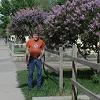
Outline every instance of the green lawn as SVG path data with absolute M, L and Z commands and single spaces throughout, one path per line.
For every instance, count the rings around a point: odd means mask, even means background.
M 26 48 L 21 47 L 23 48 L 19 47 L 15 47 L 14 49 L 14 53 L 17 54 L 25 54 L 26 52 Z
M 58 75 L 57 75 L 54 73 L 53 72 L 44 74 L 44 71 L 43 74 L 43 87 L 41 89 L 37 89 L 35 86 L 31 91 L 28 90 L 27 83 L 27 77 L 28 73 L 27 70 L 23 70 L 25 71 L 19 71 L 17 72 L 19 84 L 19 86 L 22 90 L 26 98 L 26 100 L 32 100 L 32 97 L 41 96 L 51 96 L 60 95 L 59 90 L 58 79 Z M 87 88 L 93 92 L 98 93 L 96 94 L 100 94 L 100 75 L 98 75 L 99 81 L 99 83 L 93 83 L 92 79 L 91 81 L 91 76 L 93 75 L 93 71 L 89 70 L 81 70 L 83 71 L 78 71 L 78 81 Z M 71 95 L 71 80 L 70 82 L 71 75 L 71 71 L 64 71 L 64 94 L 62 95 Z M 34 77 L 36 80 L 36 71 Z

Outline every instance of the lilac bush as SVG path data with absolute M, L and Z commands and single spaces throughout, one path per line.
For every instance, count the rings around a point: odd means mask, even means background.
M 69 0 L 71 1 L 67 1 L 64 5 L 57 5 L 54 7 L 52 9 L 48 15 L 46 20 L 43 22 L 45 22 L 47 27 L 46 28 L 46 34 L 48 31 L 48 34 L 46 35 L 48 42 L 49 45 L 48 46 L 53 48 L 58 47 L 61 45 L 67 45 L 68 41 L 72 44 L 72 43 L 76 43 L 78 36 L 78 35 L 82 36 L 82 42 L 87 45 L 85 47 L 89 44 L 90 41 L 85 41 L 83 40 L 87 38 L 83 38 L 83 36 L 91 35 L 92 37 L 97 39 L 97 37 L 98 36 L 94 35 L 100 32 L 100 27 L 99 23 L 100 17 L 100 1 L 98 0 Z M 91 41 L 92 43 L 91 45 L 97 44 Z M 50 41 L 51 45 L 49 43 Z M 86 42 L 88 43 L 85 43 Z
M 22 9 L 15 14 L 12 18 L 12 22 L 10 24 L 10 31 L 17 35 L 23 35 L 27 34 L 32 35 L 33 32 L 35 28 L 36 27 L 41 24 L 42 24 L 45 17 L 45 12 L 44 14 L 43 10 L 32 8 L 33 9 L 25 8 L 27 9 Z
M 96 13 L 98 14 L 90 21 L 89 27 L 88 25 L 89 28 L 89 31 L 92 32 L 97 35 L 100 35 L 100 13 Z
M 100 0 L 67 0 L 67 2 L 65 4 L 61 5 L 57 5 L 52 8 L 49 12 L 44 12 L 43 10 L 39 9 L 31 8 L 33 9 L 25 8 L 27 9 L 22 9 L 15 14 L 16 15 L 12 17 L 12 21 L 10 26 L 10 30 L 14 33 L 18 35 L 23 35 L 27 33 L 30 35 L 34 31 L 35 27 L 40 26 L 42 27 L 41 30 L 44 31 L 45 38 L 47 46 L 48 47 L 53 48 L 57 48 L 60 46 L 67 46 L 65 45 L 76 43 L 77 45 L 77 40 L 78 36 L 80 36 L 83 44 L 83 47 L 81 47 L 85 50 L 87 48 L 92 48 L 94 44 L 96 46 L 97 46 L 98 38 L 97 34 L 98 36 L 100 33 Z M 38 29 L 40 29 L 39 27 Z

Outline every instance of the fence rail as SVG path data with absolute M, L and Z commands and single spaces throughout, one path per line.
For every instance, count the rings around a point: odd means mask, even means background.
M 57 55 L 60 55 L 60 52 L 58 51 L 53 51 L 49 49 L 45 49 L 46 51 Z
M 63 81 L 62 83 L 63 79 L 63 70 L 62 65 L 63 59 L 63 55 L 66 54 L 66 56 L 70 58 L 72 62 L 72 80 L 71 78 L 72 84 L 72 100 L 77 100 L 78 90 L 79 89 L 88 96 L 94 100 L 100 100 L 100 97 L 97 96 L 93 93 L 87 89 L 77 82 L 77 69 L 75 65 L 75 62 L 88 66 L 91 68 L 98 70 L 100 70 L 100 64 L 95 63 L 85 60 L 77 58 L 75 53 L 78 52 L 77 51 L 75 46 L 72 47 L 74 47 L 72 52 L 75 54 L 72 54 L 71 56 L 67 54 L 67 53 L 62 51 L 62 49 L 61 47 L 59 53 L 55 52 L 56 51 L 46 50 L 49 52 L 55 54 L 59 54 L 60 58 L 59 63 L 60 61 L 59 65 L 60 63 L 59 70 L 59 78 L 60 76 L 59 81 L 59 85 L 60 89 L 63 89 Z M 53 66 L 47 66 L 50 68 L 55 71 L 55 69 L 51 68 Z
M 20 44 L 22 43 L 18 44 L 20 43 L 16 44 L 18 43 L 8 42 L 8 45 L 10 49 L 10 54 L 17 59 L 14 60 L 19 61 L 21 61 L 19 60 L 23 61 L 25 57 L 25 48 L 22 47 L 26 45 L 24 44 Z M 24 52 L 23 53 L 23 51 L 24 51 Z
M 44 62 L 43 63 L 44 65 L 48 67 L 48 68 L 52 70 L 57 74 L 59 74 L 59 71 L 55 70 L 53 67 Z
M 76 58 L 69 55 L 65 55 L 71 59 L 71 60 L 76 62 L 90 67 L 97 70 L 100 70 L 100 64 L 91 62 L 92 61 L 88 61 L 83 59 Z M 66 54 L 66 52 L 63 53 Z
M 92 100 L 100 100 L 100 97 L 99 97 L 84 87 L 76 81 L 72 79 L 71 78 L 72 84 L 74 84 L 79 90 L 80 88 L 80 92 L 81 91 L 88 96 L 92 98 Z

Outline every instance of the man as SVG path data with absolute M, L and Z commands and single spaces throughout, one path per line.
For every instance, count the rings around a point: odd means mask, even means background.
M 29 72 L 28 77 L 28 85 L 29 89 L 32 89 L 33 85 L 33 74 L 35 66 L 36 66 L 37 70 L 37 87 L 41 87 L 42 77 L 42 64 L 41 57 L 43 56 L 44 52 L 45 45 L 44 41 L 40 39 L 39 34 L 35 33 L 33 34 L 33 38 L 29 39 L 29 40 L 26 45 L 27 49 L 26 50 L 26 60 L 28 67 L 28 74 Z

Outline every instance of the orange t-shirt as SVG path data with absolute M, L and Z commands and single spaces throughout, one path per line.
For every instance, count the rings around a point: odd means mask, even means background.
M 41 54 L 41 50 L 44 49 L 45 45 L 44 41 L 40 39 L 37 41 L 33 40 L 35 39 L 33 38 L 29 40 L 26 45 L 29 49 L 30 55 L 33 57 L 37 57 Z

